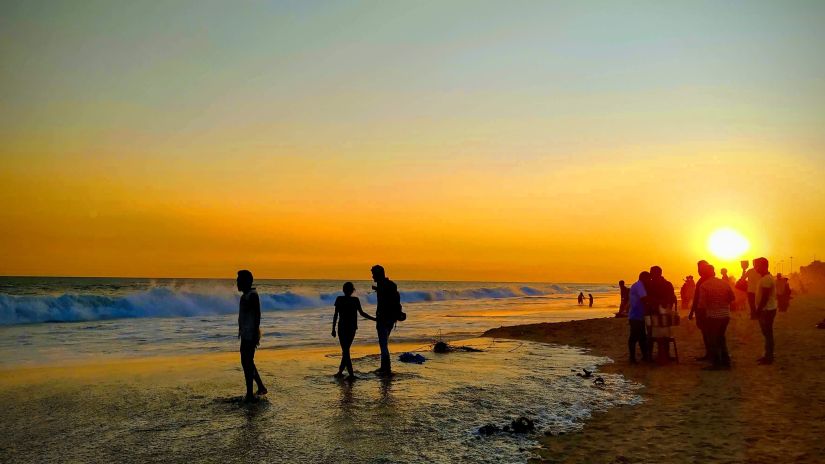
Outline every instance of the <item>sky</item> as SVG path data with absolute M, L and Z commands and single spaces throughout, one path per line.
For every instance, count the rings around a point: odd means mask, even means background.
M 486 2 L 478 1 L 274 2 L 173 1 L 5 1 L 0 4 L 0 275 L 187 277 L 233 277 L 237 269 L 250 268 L 257 277 L 354 279 L 369 278 L 369 267 L 381 262 L 393 279 L 598 282 L 631 279 L 655 263 L 675 282 L 694 270 L 696 260 L 709 257 L 707 237 L 721 226 L 736 229 L 751 242 L 745 257 L 763 256 L 797 266 L 825 255 L 825 26 L 825 2 L 595 2 Z

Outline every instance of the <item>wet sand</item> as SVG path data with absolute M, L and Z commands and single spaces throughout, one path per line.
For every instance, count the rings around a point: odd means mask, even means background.
M 455 341 L 457 345 L 474 346 L 482 352 L 425 353 L 428 361 L 422 365 L 394 363 L 395 377 L 379 378 L 370 372 L 380 363 L 373 344 L 355 346 L 353 364 L 360 379 L 352 383 L 332 378 L 341 356 L 336 346 L 264 349 L 256 354 L 256 363 L 270 391 L 265 401 L 255 404 L 242 404 L 242 374 L 236 352 L 224 352 L 187 355 L 70 361 L 0 368 L 0 462 L 105 462 L 134 463 L 157 462 L 216 462 L 225 463 L 266 462 L 436 463 L 469 462 L 477 463 L 526 462 L 541 434 L 476 436 L 475 431 L 483 424 L 503 424 L 522 414 L 533 418 L 541 431 L 569 432 L 578 428 L 594 411 L 640 401 L 638 387 L 615 375 L 604 375 L 605 385 L 600 389 L 570 373 L 610 361 L 583 354 L 582 350 L 520 341 L 484 338 Z M 420 343 L 392 343 L 396 353 L 429 347 Z
M 602 365 L 600 371 L 620 374 L 647 387 L 640 392 L 646 401 L 640 405 L 615 408 L 594 416 L 580 432 L 542 438 L 541 462 L 558 463 L 698 463 L 812 463 L 825 461 L 825 348 L 825 330 L 815 329 L 815 324 L 825 318 L 825 297 L 802 296 L 794 299 L 790 311 L 778 314 L 775 322 L 776 360 L 772 366 L 758 366 L 755 361 L 763 352 L 763 339 L 757 323 L 741 312 L 734 314 L 727 333 L 733 367 L 731 371 L 701 371 L 704 364 L 693 359 L 703 354 L 701 336 L 694 323 L 684 318 L 676 333 L 681 363 L 667 366 L 629 365 L 627 358 L 627 321 L 623 319 L 602 319 L 505 327 L 488 331 L 485 336 L 528 340 L 589 348 L 592 354 L 613 358 L 616 364 Z

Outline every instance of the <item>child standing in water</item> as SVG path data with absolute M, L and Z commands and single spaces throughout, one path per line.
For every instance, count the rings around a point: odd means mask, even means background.
M 252 287 L 253 281 L 252 273 L 246 269 L 237 272 L 237 288 L 242 294 L 240 299 L 238 319 L 238 337 L 241 341 L 240 349 L 241 363 L 244 372 L 246 389 L 245 402 L 256 402 L 258 396 L 266 395 L 267 391 L 255 366 L 254 359 L 256 348 L 260 343 L 261 336 L 260 327 L 261 314 L 259 297 L 254 287 Z M 257 384 L 258 390 L 255 396 L 252 392 L 253 379 Z
M 357 317 L 359 312 L 364 318 L 375 321 L 375 318 L 367 314 L 362 310 L 359 299 L 351 295 L 355 292 L 354 285 L 350 282 L 346 282 L 343 286 L 344 296 L 338 296 L 334 304 L 335 310 L 332 326 L 332 336 L 336 338 L 336 321 L 338 324 L 338 336 L 342 351 L 342 357 L 338 372 L 335 375 L 335 377 L 343 377 L 343 369 L 347 369 L 348 375 L 347 380 L 355 380 L 350 354 L 350 348 L 354 340 L 355 334 L 357 330 Z

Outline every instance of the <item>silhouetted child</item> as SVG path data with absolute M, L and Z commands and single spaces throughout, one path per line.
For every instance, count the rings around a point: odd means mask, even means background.
M 354 285 L 350 282 L 346 282 L 343 286 L 344 295 L 337 297 L 334 304 L 335 310 L 332 329 L 332 336 L 336 337 L 336 321 L 338 330 L 337 336 L 338 336 L 342 351 L 342 357 L 338 372 L 334 375 L 337 377 L 342 377 L 345 367 L 349 375 L 346 379 L 351 380 L 355 379 L 350 353 L 350 349 L 353 342 L 357 329 L 357 317 L 359 313 L 367 319 L 375 321 L 375 318 L 367 314 L 362 310 L 359 299 L 351 295 L 355 292 Z
M 239 305 L 238 325 L 239 329 L 238 336 L 241 341 L 240 349 L 241 363 L 244 372 L 246 387 L 245 401 L 252 402 L 257 400 L 252 391 L 253 380 L 257 383 L 258 389 L 256 395 L 264 395 L 268 392 L 263 384 L 255 365 L 254 358 L 256 348 L 260 343 L 261 334 L 260 329 L 261 314 L 259 297 L 256 291 L 252 286 L 253 280 L 252 273 L 246 269 L 237 272 L 237 289 L 242 292 Z

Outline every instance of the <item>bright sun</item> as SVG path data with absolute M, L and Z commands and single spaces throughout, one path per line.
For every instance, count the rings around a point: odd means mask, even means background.
M 708 248 L 717 258 L 728 261 L 735 260 L 744 254 L 750 247 L 749 241 L 742 235 L 738 232 L 730 228 L 720 228 L 713 232 L 708 239 Z

